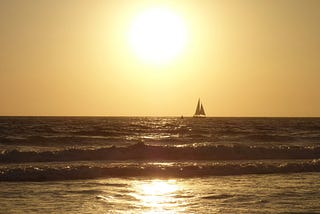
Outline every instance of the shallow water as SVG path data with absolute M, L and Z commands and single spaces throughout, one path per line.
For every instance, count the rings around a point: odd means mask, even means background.
M 122 178 L 68 181 L 48 182 L 4 182 L 0 183 L 1 192 L 0 197 L 0 213 L 126 213 L 294 213 L 303 213 L 320 212 L 320 184 L 319 173 L 300 173 L 296 174 L 280 174 L 229 176 L 224 176 L 200 178 L 178 179 Z

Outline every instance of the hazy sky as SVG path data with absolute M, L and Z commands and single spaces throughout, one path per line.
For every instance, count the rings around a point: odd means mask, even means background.
M 202 99 L 208 116 L 320 116 L 320 0 L 275 0 L 167 1 L 134 1 L 108 0 L 102 1 L 60 0 L 0 0 L 0 115 L 95 115 L 118 116 L 142 115 L 151 116 L 190 116 L 194 113 L 198 96 Z M 134 18 L 149 8 L 165 7 L 181 18 L 186 28 L 186 43 L 182 52 L 169 62 L 161 64 L 148 63 L 137 56 L 128 43 L 128 33 Z

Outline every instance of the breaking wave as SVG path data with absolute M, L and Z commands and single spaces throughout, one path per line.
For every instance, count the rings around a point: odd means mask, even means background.
M 181 178 L 194 177 L 219 176 L 253 174 L 287 173 L 316 172 L 320 172 L 320 159 L 315 160 L 311 160 L 288 162 L 270 162 L 266 161 L 252 162 L 238 162 L 192 163 L 137 163 L 133 164 L 127 163 L 113 164 L 115 163 L 106 163 L 98 165 L 77 165 L 73 166 L 68 165 L 52 166 L 48 165 L 42 166 L 25 166 L 11 167 L 0 169 L 0 181 L 42 181 L 63 180 L 86 179 L 100 178 L 117 177 L 149 177 L 166 178 L 170 177 Z
M 0 163 L 7 163 L 34 162 L 51 162 L 82 161 L 105 160 L 247 160 L 270 159 L 315 159 L 320 158 L 320 145 L 308 146 L 273 146 L 269 147 L 240 145 L 233 145 L 225 146 L 219 145 L 181 146 L 160 146 L 146 145 L 143 143 L 138 143 L 133 145 L 125 147 L 117 147 L 113 146 L 104 148 L 92 149 L 69 149 L 54 151 L 42 151 L 38 152 L 34 151 L 18 151 L 20 150 L 3 151 L 0 155 Z

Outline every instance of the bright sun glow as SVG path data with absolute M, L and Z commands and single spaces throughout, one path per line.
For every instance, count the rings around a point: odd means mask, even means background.
M 145 61 L 157 64 L 161 64 L 167 62 L 177 56 L 182 50 L 185 46 L 187 34 L 186 32 L 186 28 L 181 18 L 174 13 L 170 11 L 163 8 L 154 8 L 146 11 L 140 14 L 134 19 L 131 27 L 129 33 L 129 42 L 137 56 Z

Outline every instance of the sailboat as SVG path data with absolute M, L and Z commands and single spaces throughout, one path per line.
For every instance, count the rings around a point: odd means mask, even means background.
M 206 116 L 203 106 L 200 100 L 200 99 L 199 97 L 195 113 L 193 116 L 195 118 L 205 118 Z

